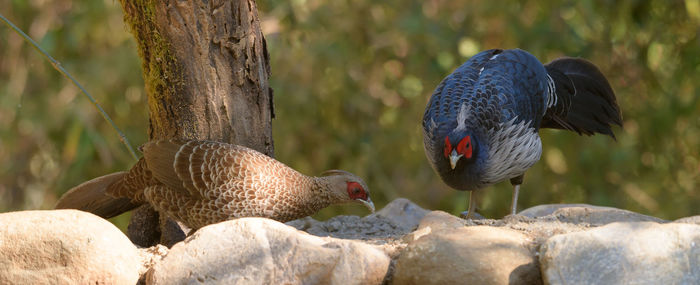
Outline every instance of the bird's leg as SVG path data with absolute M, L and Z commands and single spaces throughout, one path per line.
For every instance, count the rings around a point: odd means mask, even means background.
M 475 193 L 478 191 L 470 191 L 470 199 L 469 206 L 467 211 L 460 214 L 460 218 L 461 217 L 465 219 L 472 219 L 475 217 L 476 207 L 477 196 L 479 196 Z
M 477 206 L 476 207 L 477 201 L 477 196 L 479 196 L 475 193 L 478 191 L 471 191 L 470 194 L 470 201 L 468 209 L 467 219 L 473 219 L 475 215 Z
M 511 215 L 515 215 L 517 211 L 517 203 L 519 192 L 520 186 L 523 182 L 524 174 L 521 175 L 510 179 L 511 184 L 514 186 L 513 191 L 511 207 Z
M 520 184 L 515 184 L 513 190 L 512 200 L 511 207 L 511 215 L 515 215 L 517 211 L 517 201 L 519 192 Z

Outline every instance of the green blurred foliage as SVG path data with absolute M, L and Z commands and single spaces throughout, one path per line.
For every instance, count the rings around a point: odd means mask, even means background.
M 318 174 L 327 169 L 346 169 L 365 178 L 378 209 L 397 197 L 407 197 L 423 207 L 457 213 L 466 209 L 468 193 L 455 191 L 444 185 L 428 164 L 423 151 L 420 123 L 426 103 L 437 83 L 476 52 L 491 48 L 523 48 L 546 62 L 563 55 L 584 57 L 598 65 L 614 87 L 623 113 L 624 128 L 616 128 L 617 141 L 602 136 L 584 137 L 565 131 L 541 130 L 544 149 L 541 161 L 528 171 L 521 191 L 520 208 L 549 203 L 585 203 L 617 207 L 669 219 L 700 214 L 700 99 L 700 3 L 696 1 L 507 1 L 369 1 L 272 0 L 257 1 L 270 52 L 276 116 L 273 125 L 276 158 L 306 174 Z M 85 97 L 15 33 L 3 26 L 0 30 L 0 159 L 0 210 L 50 209 L 64 191 L 90 178 L 129 168 L 134 163 L 114 132 Z M 124 25 L 119 4 L 113 1 L 15 0 L 0 2 L 0 11 L 41 44 L 87 87 L 135 145 L 145 142 L 148 119 L 139 59 L 134 42 Z M 497 218 L 508 213 L 512 187 L 505 181 L 486 191 L 479 206 L 486 216 Z M 366 214 L 363 206 L 330 207 L 319 214 L 318 219 L 338 214 Z

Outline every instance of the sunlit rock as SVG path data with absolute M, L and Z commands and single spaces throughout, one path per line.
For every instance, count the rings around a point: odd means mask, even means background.
M 108 221 L 89 213 L 75 210 L 55 210 L 51 211 L 25 211 L 0 214 L 0 284 L 135 284 L 139 278 L 139 273 L 143 271 L 142 260 L 137 249 L 123 233 Z
M 554 236 L 541 245 L 540 262 L 545 283 L 552 284 L 698 284 L 700 280 L 700 226 L 681 223 L 660 224 L 651 222 L 626 222 L 611 224 L 585 231 Z
M 204 227 L 200 229 L 184 241 L 173 246 L 165 258 L 151 269 L 147 279 L 150 284 L 201 283 L 232 284 L 380 284 L 386 275 L 391 260 L 383 251 L 372 246 L 358 241 L 318 237 L 301 232 L 291 227 L 272 220 L 261 218 L 241 218 Z

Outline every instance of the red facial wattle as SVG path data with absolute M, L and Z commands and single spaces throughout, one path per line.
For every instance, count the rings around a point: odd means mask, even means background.
M 465 136 L 459 143 L 457 147 L 457 152 L 462 155 L 466 158 L 471 158 L 472 156 L 472 145 L 470 136 Z
M 366 191 L 364 191 L 363 187 L 357 182 L 347 182 L 347 192 L 350 198 L 354 200 L 360 199 L 363 200 L 367 200 L 368 198 Z
M 452 150 L 452 148 L 451 144 L 449 140 L 449 137 L 445 137 L 444 155 L 446 158 L 449 157 L 450 154 Z
M 468 159 L 472 157 L 473 152 L 471 140 L 470 136 L 465 136 L 458 144 L 455 150 L 459 154 Z M 449 157 L 453 149 L 449 139 L 449 137 L 445 137 L 444 157 L 448 158 Z

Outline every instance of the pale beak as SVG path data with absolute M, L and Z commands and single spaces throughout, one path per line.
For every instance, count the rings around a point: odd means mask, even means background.
M 369 197 L 366 201 L 361 199 L 360 199 L 355 200 L 358 201 L 362 203 L 365 206 L 373 213 L 375 212 L 375 207 L 373 203 Z
M 455 169 L 456 166 L 458 161 L 463 155 L 456 152 L 456 150 L 452 150 L 452 151 L 449 157 L 450 163 L 452 169 Z

